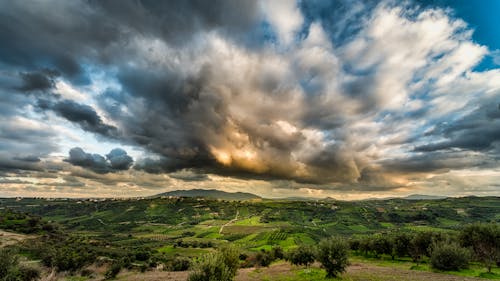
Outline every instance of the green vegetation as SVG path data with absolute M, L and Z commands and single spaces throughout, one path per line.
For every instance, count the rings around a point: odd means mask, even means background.
M 5 281 L 26 281 L 37 280 L 40 276 L 40 270 L 34 267 L 25 266 L 19 263 L 19 257 L 15 254 L 13 250 L 7 249 L 0 249 L 0 280 Z
M 240 249 L 239 267 L 266 267 L 283 258 L 296 265 L 308 266 L 315 260 L 321 261 L 319 243 L 330 236 L 343 237 L 349 244 L 351 258 L 360 258 L 366 261 L 374 260 L 394 265 L 405 263 L 416 269 L 435 270 L 493 278 L 497 277 L 500 258 L 499 242 L 500 198 L 492 197 L 451 198 L 435 200 L 407 200 L 399 199 L 350 202 L 332 200 L 306 201 L 272 200 L 230 201 L 201 198 L 159 198 L 107 200 L 36 199 L 32 198 L 14 199 L 0 199 L 0 229 L 26 234 L 24 240 L 14 245 L 10 242 L 6 244 L 26 259 L 39 263 L 42 267 L 83 277 L 87 267 L 98 262 L 104 267 L 105 277 L 111 279 L 123 269 L 142 271 L 157 268 L 172 271 L 180 271 L 200 265 L 196 260 L 205 254 L 215 259 L 222 246 L 229 243 Z M 469 269 L 464 269 L 468 262 L 453 263 L 457 256 L 465 257 L 463 250 L 471 253 Z M 478 267 L 481 263 L 485 267 L 482 272 Z M 4 244 L 0 235 L 0 248 Z
M 232 247 L 225 247 L 218 251 L 204 256 L 194 265 L 194 271 L 188 276 L 188 281 L 232 281 L 236 275 L 237 270 L 239 266 L 239 255 L 238 250 Z
M 348 257 L 348 245 L 346 241 L 339 237 L 323 239 L 318 245 L 317 254 L 317 258 L 318 260 L 326 271 L 327 272 L 326 277 L 331 278 L 336 277 L 341 273 L 345 272 L 346 269 L 349 264 Z
M 457 271 L 468 267 L 470 259 L 470 254 L 468 250 L 459 246 L 458 244 L 454 243 L 445 243 L 434 246 L 430 259 L 432 267 L 439 270 L 448 271 Z
M 298 247 L 289 251 L 287 255 L 287 260 L 291 263 L 295 265 L 302 265 L 307 267 L 315 261 L 315 252 L 313 247 L 306 245 L 302 245 Z

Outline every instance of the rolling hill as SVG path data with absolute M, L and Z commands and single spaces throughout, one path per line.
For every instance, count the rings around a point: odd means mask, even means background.
M 216 190 L 194 189 L 189 190 L 176 190 L 158 194 L 152 197 L 174 196 L 175 197 L 199 197 L 216 199 L 229 200 L 244 200 L 261 199 L 261 197 L 254 194 L 241 192 L 237 192 L 233 193 Z

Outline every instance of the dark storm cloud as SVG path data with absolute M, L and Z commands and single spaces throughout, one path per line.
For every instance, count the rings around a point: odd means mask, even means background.
M 38 114 L 49 120 L 50 115 L 41 114 L 45 109 L 87 131 L 122 144 L 137 146 L 155 157 L 135 162 L 123 149 L 115 149 L 106 155 L 91 154 L 77 147 L 70 150 L 67 162 L 86 169 L 76 168 L 64 163 L 76 175 L 90 180 L 95 177 L 102 183 L 116 184 L 124 173 L 110 173 L 132 168 L 132 174 L 163 173 L 182 181 L 209 181 L 211 174 L 247 179 L 282 180 L 313 184 L 325 189 L 348 190 L 354 186 L 360 190 L 379 191 L 399 188 L 391 180 L 389 174 L 439 172 L 479 165 L 486 168 L 493 161 L 484 155 L 460 161 L 460 157 L 471 156 L 450 151 L 456 149 L 486 152 L 497 148 L 499 115 L 497 111 L 478 112 L 441 126 L 420 140 L 423 130 L 434 125 L 433 120 L 426 122 L 426 116 L 433 113 L 432 99 L 416 101 L 412 91 L 433 92 L 432 83 L 412 81 L 428 75 L 434 80 L 452 73 L 462 64 L 455 61 L 458 46 L 471 42 L 466 28 L 439 12 L 420 14 L 416 8 L 406 14 L 406 8 L 391 10 L 395 2 L 375 1 L 297 1 L 298 9 L 293 5 L 269 7 L 254 0 L 226 1 L 134 1 L 56 0 L 27 2 L 0 0 L 0 65 L 6 70 L 0 73 L 0 116 L 12 118 L 2 122 L 0 151 L 14 151 L 0 156 L 0 165 L 18 169 L 39 167 L 37 160 L 57 150 L 58 142 L 68 138 L 55 139 L 50 127 L 30 123 L 17 132 L 8 126 L 15 117 Z M 92 105 L 50 93 L 58 81 L 87 95 Z M 14 95 L 4 89 L 15 89 Z M 436 25 L 435 32 L 427 32 Z
M 116 148 L 112 150 L 106 156 L 109 162 L 112 169 L 121 170 L 126 170 L 130 168 L 130 167 L 133 163 L 133 159 L 129 156 L 125 150 L 118 148 Z
M 113 149 L 110 153 L 106 155 L 106 158 L 98 154 L 93 154 L 87 153 L 82 149 L 78 147 L 74 147 L 69 152 L 69 158 L 64 160 L 74 165 L 82 167 L 87 168 L 97 173 L 104 173 L 113 172 L 121 170 L 128 170 L 133 163 L 133 159 L 127 154 L 125 150 L 119 148 Z
M 254 1 L 220 1 L 212 2 L 194 0 L 190 1 L 169 1 L 165 2 L 151 1 L 64 1 L 54 0 L 42 2 L 35 1 L 25 2 L 0 1 L 0 57 L 2 62 L 15 68 L 28 69 L 51 67 L 56 69 L 68 78 L 77 83 L 84 83 L 88 81 L 80 59 L 86 57 L 93 57 L 107 64 L 122 55 L 114 50 L 127 45 L 131 37 L 138 35 L 159 37 L 169 42 L 186 42 L 199 31 L 221 28 L 236 36 L 256 22 L 258 14 L 258 3 Z
M 43 100 L 39 100 L 38 105 L 41 109 L 51 109 L 58 115 L 70 121 L 79 125 L 84 130 L 109 137 L 115 137 L 117 133 L 117 128 L 113 126 L 104 123 L 102 119 L 92 107 L 87 105 L 68 100 L 59 101 L 54 103 L 50 101 Z
M 191 170 L 184 169 L 179 171 L 171 173 L 168 174 L 169 177 L 177 179 L 188 182 L 197 181 L 208 181 L 211 179 L 206 175 L 207 174 L 197 173 Z
M 24 73 L 20 74 L 23 81 L 23 85 L 18 89 L 23 92 L 38 91 L 45 91 L 50 89 L 54 87 L 55 85 L 54 79 L 57 74 L 57 72 L 49 70 L 45 70 L 41 71 L 32 72 Z
M 436 137 L 445 138 L 445 140 L 415 147 L 415 151 L 420 152 L 429 152 L 453 149 L 457 149 L 481 151 L 485 151 L 495 149 L 495 145 L 500 141 L 500 109 L 498 105 L 498 99 L 485 99 L 482 104 L 474 111 L 455 122 L 448 124 L 442 124 L 428 134 Z
M 220 28 L 228 32 L 237 37 L 239 33 L 246 31 L 255 24 L 258 19 L 259 5 L 258 1 L 249 0 L 231 1 L 207 1 L 201 0 L 179 1 L 167 1 L 167 2 L 148 0 L 138 1 L 116 1 L 90 1 L 95 5 L 97 10 L 108 17 L 110 21 L 119 22 L 134 31 L 142 34 L 160 37 L 170 43 L 177 44 L 184 43 L 198 32 Z

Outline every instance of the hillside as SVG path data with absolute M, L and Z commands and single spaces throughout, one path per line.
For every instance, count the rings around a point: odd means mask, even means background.
M 199 197 L 216 199 L 229 200 L 245 200 L 260 199 L 262 198 L 254 194 L 241 192 L 237 192 L 233 193 L 216 190 L 194 189 L 189 190 L 177 190 L 158 194 L 152 197 L 166 197 L 170 196 L 177 197 Z

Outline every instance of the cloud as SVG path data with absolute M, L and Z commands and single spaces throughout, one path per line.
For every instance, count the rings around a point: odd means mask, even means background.
M 118 148 L 116 148 L 112 150 L 106 156 L 106 157 L 109 161 L 111 168 L 117 170 L 126 170 L 130 168 L 130 167 L 133 163 L 133 159 L 129 156 L 125 150 Z
M 45 169 L 47 163 L 26 160 L 48 159 L 72 147 L 63 169 L 68 169 L 89 186 L 108 185 L 140 190 L 139 184 L 156 188 L 166 179 L 170 185 L 185 187 L 191 182 L 215 187 L 214 178 L 227 182 L 254 181 L 271 190 L 274 184 L 283 189 L 352 192 L 389 192 L 414 187 L 415 182 L 428 182 L 431 176 L 449 174 L 472 166 L 491 170 L 499 160 L 498 103 L 500 76 L 498 69 L 482 71 L 475 68 L 488 53 L 488 48 L 472 40 L 472 31 L 465 22 L 454 17 L 446 10 L 389 1 L 218 1 L 214 3 L 194 0 L 177 2 L 125 1 L 95 1 L 15 3 L 0 11 L 0 61 L 6 70 L 0 73 L 0 114 L 7 121 L 1 121 L 0 161 L 17 169 Z M 90 154 L 75 145 L 99 151 L 84 145 L 92 137 L 117 145 L 127 145 L 142 153 L 136 162 L 123 149 L 114 149 L 107 154 Z M 72 123 L 84 131 L 71 131 Z M 129 175 L 141 175 L 140 182 Z
M 69 152 L 69 157 L 65 161 L 77 166 L 87 168 L 97 173 L 105 173 L 117 171 L 122 170 L 128 170 L 133 163 L 133 159 L 127 155 L 127 152 L 120 148 L 116 148 L 111 151 L 106 156 L 106 158 L 98 154 L 93 154 L 87 153 L 82 149 L 78 147 L 74 147 Z
M 301 12 L 297 6 L 297 1 L 293 0 L 277 0 L 275 1 L 266 1 L 262 2 L 264 11 L 267 15 L 267 19 L 271 24 L 276 31 L 277 34 L 280 41 L 287 45 L 291 42 L 294 38 L 295 33 L 299 30 L 302 25 L 304 20 Z
M 79 125 L 83 130 L 96 133 L 104 136 L 111 137 L 115 136 L 117 133 L 117 128 L 113 126 L 104 123 L 101 118 L 91 106 L 83 104 L 80 104 L 71 100 L 66 100 L 58 101 L 54 103 L 50 101 L 40 100 L 38 103 L 38 107 L 45 110 L 49 109 L 53 111 L 58 115 L 70 121 Z
M 18 89 L 23 92 L 38 91 L 45 91 L 54 88 L 55 84 L 54 79 L 56 75 L 57 77 L 57 72 L 49 70 L 45 70 L 41 71 L 26 73 L 21 73 L 21 77 L 23 81 L 23 85 Z

